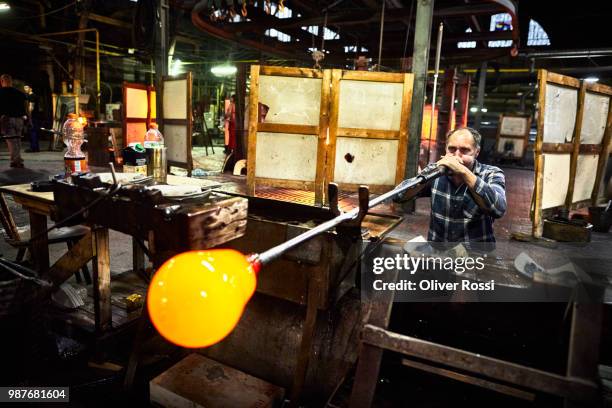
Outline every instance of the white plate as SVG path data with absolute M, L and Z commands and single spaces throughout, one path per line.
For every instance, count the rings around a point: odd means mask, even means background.
M 137 181 L 146 177 L 145 175 L 138 173 L 116 173 L 117 180 L 119 183 L 124 184 Z M 112 173 L 96 173 L 100 178 L 102 182 L 107 183 L 113 183 Z
M 186 197 L 203 193 L 199 186 L 183 185 L 155 185 L 153 186 L 148 186 L 147 189 L 152 190 L 159 190 L 164 197 Z

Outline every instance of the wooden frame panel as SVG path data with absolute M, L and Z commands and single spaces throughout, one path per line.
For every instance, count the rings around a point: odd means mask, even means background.
M 252 65 L 251 70 L 251 86 L 249 104 L 247 191 L 249 195 L 256 195 L 256 185 L 315 190 L 315 205 L 323 205 L 326 184 L 334 180 L 336 160 L 336 149 L 338 139 L 355 141 L 362 139 L 364 144 L 394 144 L 393 151 L 395 166 L 385 183 L 377 184 L 369 183 L 370 191 L 380 193 L 387 191 L 403 180 L 408 146 L 408 131 L 413 80 L 413 75 L 409 74 L 330 70 L 316 70 L 305 68 L 275 67 Z M 318 125 L 314 125 L 310 119 L 303 123 L 282 123 L 281 115 L 275 115 L 274 120 L 258 124 L 258 107 L 260 102 L 268 104 L 262 98 L 262 76 L 266 77 L 265 83 L 271 86 L 268 77 L 284 77 L 321 80 L 321 87 Z M 397 97 L 396 117 L 388 124 L 375 129 L 339 126 L 340 90 L 341 80 L 360 81 L 372 83 L 398 84 L 400 91 Z M 314 183 L 310 178 L 302 180 L 272 178 L 270 172 L 266 172 L 266 177 L 260 177 L 257 170 L 258 156 L 262 154 L 262 146 L 257 141 L 260 133 L 281 134 L 287 142 L 289 133 L 299 137 L 306 135 L 318 136 L 317 153 Z M 361 182 L 348 179 L 339 184 L 341 188 L 355 190 Z M 379 163 L 390 163 L 389 155 L 385 155 Z
M 521 115 L 515 114 L 511 115 L 501 114 L 499 120 L 499 124 L 496 137 L 496 143 L 495 152 L 500 154 L 500 150 L 501 144 L 503 139 L 513 139 L 522 140 L 523 144 L 521 151 L 520 157 L 514 157 L 520 159 L 524 158 L 529 140 L 528 140 L 531 124 L 531 115 Z M 508 129 L 504 130 L 504 120 L 509 119 L 514 119 L 519 118 L 524 121 L 524 127 L 523 132 L 520 132 L 520 134 L 511 134 Z
M 184 146 L 185 152 L 185 160 L 168 160 L 168 166 L 172 166 L 185 168 L 190 176 L 193 168 L 192 149 L 192 73 L 188 72 L 184 74 L 176 76 L 164 76 L 162 79 L 162 102 L 163 126 L 169 125 L 174 126 L 184 126 L 186 131 L 185 133 L 186 139 Z M 170 111 L 167 104 L 172 104 L 176 101 L 169 101 L 166 93 L 169 89 L 167 83 L 176 81 L 185 81 L 186 86 L 185 95 L 185 105 L 184 118 L 174 117 L 166 118 L 166 111 L 176 113 L 175 110 Z M 169 158 L 178 155 L 169 151 L 167 153 Z M 173 144 L 168 141 L 165 143 L 171 147 Z M 175 145 L 183 147 L 183 143 L 181 142 Z M 162 132 L 166 136 L 165 128 Z
M 150 85 L 135 83 L 124 82 L 122 96 L 123 100 L 122 111 L 123 125 L 122 123 L 123 139 L 126 147 L 129 143 L 136 142 L 143 143 L 146 130 L 150 127 L 150 124 L 156 121 L 155 99 L 156 95 L 155 88 Z M 146 114 L 134 116 L 127 114 L 132 112 L 130 106 L 132 102 L 128 96 L 130 94 L 129 90 L 137 90 L 146 91 Z M 145 131 L 141 136 L 129 138 L 130 133 L 127 125 L 133 123 L 141 123 L 145 125 Z M 115 153 L 120 155 L 120 151 Z
M 380 193 L 390 190 L 403 179 L 407 152 L 409 118 L 412 97 L 413 75 L 409 74 L 386 73 L 357 71 L 346 71 L 337 69 L 332 71 L 332 81 L 330 101 L 330 118 L 327 168 L 326 173 L 328 182 L 337 182 L 340 188 L 354 190 L 361 184 L 368 184 L 371 192 Z M 399 123 L 392 125 L 395 129 L 382 129 L 348 128 L 339 126 L 342 100 L 341 96 L 342 88 L 341 84 L 343 80 L 355 81 L 382 82 L 403 85 L 399 103 Z M 386 160 L 374 157 L 374 152 L 368 158 L 373 164 L 388 163 L 389 157 L 381 146 L 393 144 L 393 140 L 397 141 L 397 145 L 391 148 L 396 152 L 395 168 L 392 175 L 393 180 L 386 181 L 378 180 L 374 183 L 363 180 L 363 174 L 357 174 L 359 181 L 354 182 L 349 180 L 347 174 L 353 171 L 340 168 L 338 164 L 340 160 L 345 160 L 349 163 L 353 163 L 353 157 L 338 153 L 339 143 L 344 144 L 351 143 L 350 139 L 363 139 L 367 140 L 358 143 L 363 145 L 365 151 L 378 151 L 385 156 Z M 367 149 L 371 145 L 376 145 L 379 149 Z M 370 171 L 375 174 L 382 169 Z M 364 162 L 357 162 L 363 167 Z
M 324 190 L 325 147 L 327 136 L 329 87 L 330 83 L 330 72 L 304 68 L 263 66 L 253 65 L 251 69 L 251 83 L 249 101 L 248 151 L 247 164 L 247 191 L 249 195 L 256 195 L 256 186 L 270 186 L 315 191 L 315 204 L 322 205 Z M 262 76 L 266 76 L 266 81 L 269 81 L 268 77 L 279 77 L 321 80 L 318 110 L 317 125 L 313 125 L 311 119 L 309 124 L 289 123 L 281 123 L 276 119 L 272 122 L 258 123 L 259 102 L 262 96 Z M 308 174 L 311 170 L 315 173 L 313 179 L 301 180 L 266 176 L 262 177 L 258 176 L 257 168 L 258 156 L 262 155 L 264 151 L 258 140 L 258 133 L 265 134 L 267 138 L 272 134 L 277 134 L 286 140 L 288 135 L 294 135 L 306 142 L 305 136 L 311 136 L 316 138 L 316 151 L 314 155 L 314 169 L 304 170 Z M 296 122 L 295 117 L 291 122 Z
M 544 214 L 550 214 L 562 207 L 570 209 L 596 203 L 599 189 L 608 154 L 608 148 L 612 131 L 612 88 L 604 85 L 583 83 L 577 79 L 541 70 L 538 77 L 539 85 L 539 100 L 540 114 L 538 118 L 538 128 L 535 151 L 535 179 L 532 206 L 533 236 L 541 237 Z M 557 134 L 545 141 L 546 134 L 551 135 L 550 129 L 546 129 L 546 123 L 550 124 L 551 119 L 545 117 L 548 111 L 547 98 L 551 96 L 547 88 L 549 85 L 577 91 L 577 106 L 572 140 L 568 142 L 565 136 L 563 142 L 559 142 Z M 569 174 L 552 174 L 553 169 L 545 169 L 546 156 L 549 156 L 549 166 L 553 165 L 558 155 L 569 156 Z M 548 179 L 555 180 L 556 189 L 548 189 L 548 193 L 565 194 L 563 202 L 554 197 L 545 197 L 545 173 Z M 564 180 L 568 177 L 567 189 L 559 190 L 559 182 Z M 605 128 L 602 136 L 600 132 L 603 125 L 601 115 L 605 115 Z M 589 106 L 594 101 L 605 102 L 598 106 Z M 581 140 L 583 131 L 585 131 L 585 140 Z M 599 118 L 593 116 L 599 111 Z M 608 97 L 607 102 L 600 97 Z M 564 166 L 560 166 L 560 171 L 564 171 Z M 564 92 L 557 92 L 557 97 Z M 596 156 L 597 163 L 592 163 Z

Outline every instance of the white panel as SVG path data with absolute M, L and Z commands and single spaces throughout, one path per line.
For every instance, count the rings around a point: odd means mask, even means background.
M 543 184 L 542 205 L 543 209 L 564 205 L 569 184 L 570 158 L 570 154 L 544 154 Z
M 179 80 L 165 80 L 163 84 L 163 115 L 164 119 L 187 119 L 187 86 L 188 82 L 186 78 Z
M 523 136 L 527 133 L 527 128 L 528 118 L 524 117 L 515 117 L 503 116 L 500 131 L 500 135 Z
M 610 97 L 587 92 L 585 96 L 585 103 L 580 140 L 581 144 L 601 144 L 604 136 L 607 120 L 610 102 Z
M 506 138 L 500 135 L 499 142 L 497 149 L 497 153 L 504 153 L 505 149 L 505 143 L 512 143 L 513 147 L 511 150 L 512 152 L 512 156 L 518 158 L 522 157 L 523 153 L 523 147 L 525 142 L 524 139 L 510 138 Z
M 274 133 L 259 132 L 257 135 L 256 150 L 256 177 L 292 180 L 314 181 L 316 176 L 317 156 L 317 136 L 309 135 Z
M 266 105 L 270 108 L 266 116 L 266 123 L 275 123 L 309 125 L 318 126 L 319 120 L 322 79 L 310 78 L 301 78 L 261 75 L 259 78 L 259 102 Z
M 164 143 L 167 148 L 167 160 L 183 163 L 188 163 L 187 148 L 187 144 L 188 138 L 186 125 L 173 125 L 165 124 L 163 129 Z
M 546 143 L 570 143 L 572 140 L 576 117 L 578 90 L 547 84 L 546 89 L 546 105 L 544 113 L 544 130 L 543 141 Z
M 126 95 L 126 118 L 137 118 L 146 119 L 147 117 L 148 104 L 147 97 L 147 92 L 146 90 L 127 87 L 123 89 L 125 89 Z
M 578 155 L 576 174 L 572 202 L 576 202 L 586 200 L 591 198 L 596 176 L 599 155 Z
M 386 130 L 399 130 L 402 102 L 403 84 L 399 83 L 369 82 L 364 81 L 342 80 L 340 84 L 340 93 L 338 127 L 345 128 L 375 129 Z
M 393 140 L 338 137 L 336 141 L 336 154 L 334 174 L 334 182 L 345 183 L 381 185 L 395 185 L 396 168 L 397 164 L 398 140 Z

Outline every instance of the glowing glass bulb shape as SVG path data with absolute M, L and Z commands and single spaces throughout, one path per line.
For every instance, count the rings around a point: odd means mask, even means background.
M 165 262 L 155 274 L 148 289 L 147 304 L 152 323 L 161 335 L 169 341 L 182 347 L 197 348 L 210 346 L 222 340 L 232 331 L 238 322 L 247 303 L 255 291 L 258 266 L 256 262 L 252 263 L 240 252 L 229 249 L 216 249 L 214 250 L 192 251 L 179 254 Z

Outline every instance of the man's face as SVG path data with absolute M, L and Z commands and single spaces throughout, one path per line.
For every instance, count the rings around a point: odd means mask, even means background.
M 30 90 L 32 90 L 30 86 L 26 85 L 25 84 L 24 89 L 25 93 L 28 94 L 32 91 Z
M 474 161 L 478 155 L 480 149 L 475 147 L 474 142 L 474 138 L 468 130 L 462 129 L 451 135 L 447 141 L 446 150 L 447 155 L 451 155 L 456 156 L 461 159 L 464 165 L 469 168 L 472 168 Z
M 12 86 L 12 82 L 10 80 L 2 79 L 0 81 L 0 86 L 3 87 L 10 87 Z

